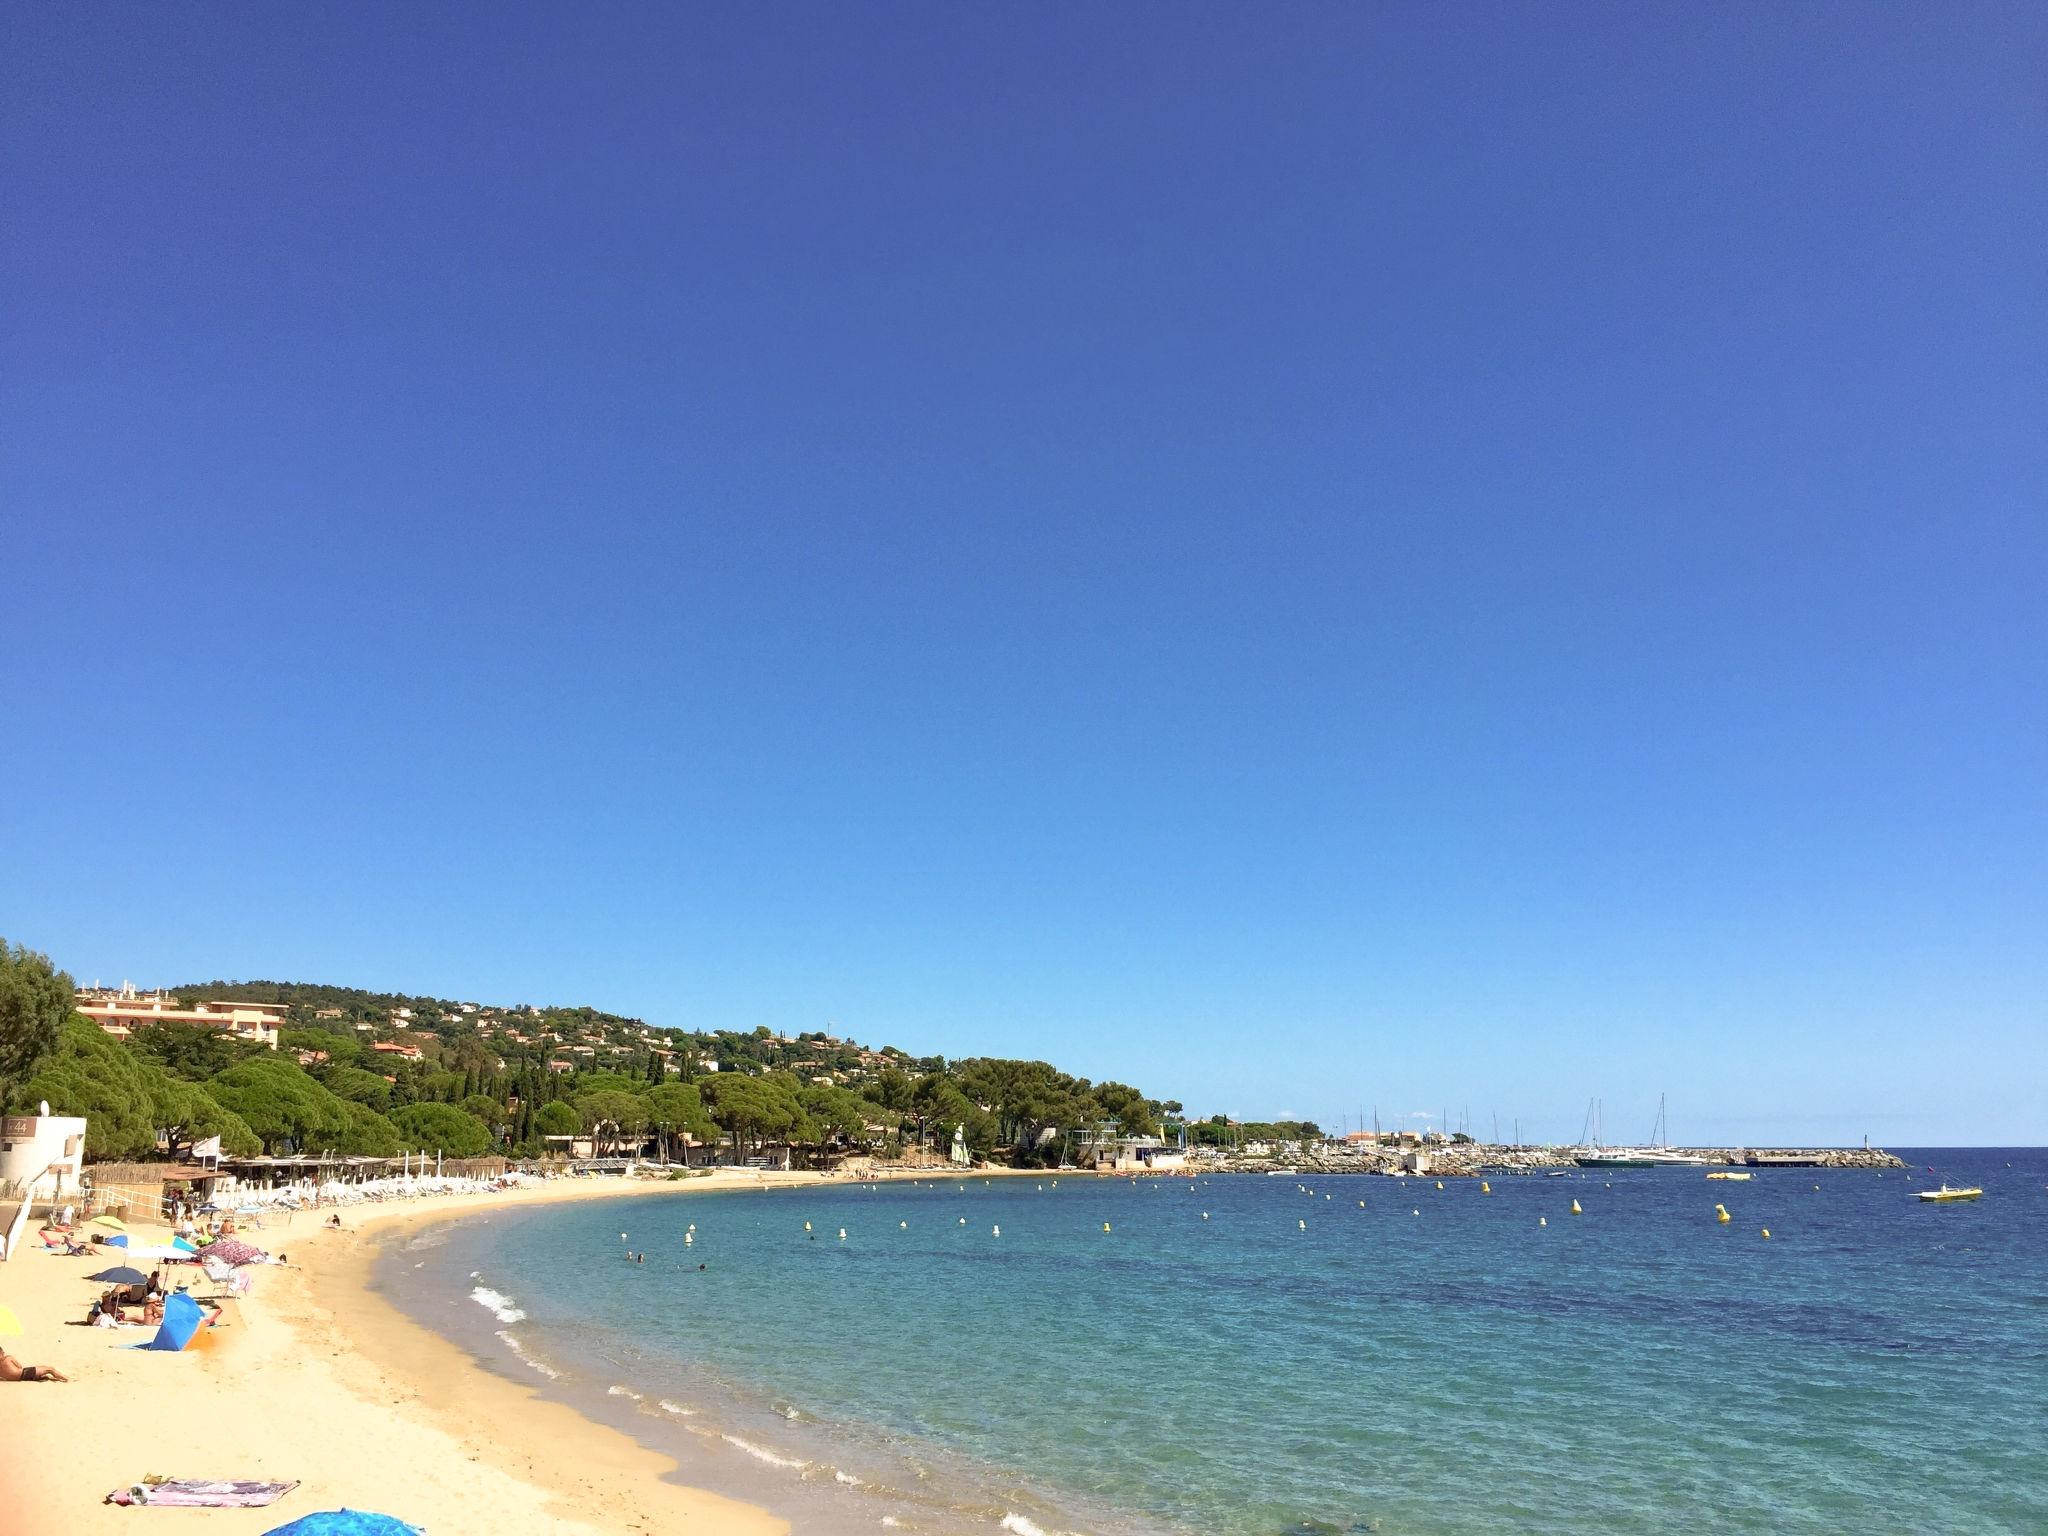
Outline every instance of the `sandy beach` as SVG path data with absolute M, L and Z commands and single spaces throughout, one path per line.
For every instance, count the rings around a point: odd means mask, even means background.
M 724 1172 L 676 1184 L 618 1179 L 563 1180 L 522 1190 L 344 1208 L 342 1232 L 321 1229 L 326 1213 L 302 1212 L 245 1234 L 290 1264 L 260 1268 L 249 1299 L 228 1305 L 215 1349 L 178 1353 L 131 1350 L 154 1331 L 75 1328 L 101 1288 L 85 1278 L 121 1257 L 57 1258 L 31 1246 L 0 1268 L 0 1299 L 20 1317 L 25 1332 L 4 1344 L 24 1364 L 54 1366 L 69 1383 L 0 1385 L 0 1536 L 130 1529 L 260 1533 L 311 1511 L 347 1506 L 389 1512 L 440 1536 L 533 1525 L 575 1534 L 685 1530 L 708 1536 L 779 1536 L 788 1526 L 762 1509 L 671 1481 L 672 1460 L 492 1372 L 381 1300 L 369 1285 L 380 1240 L 402 1228 L 512 1205 L 819 1183 L 818 1175 Z M 123 1508 L 102 1503 L 106 1494 L 150 1476 L 300 1480 L 301 1487 L 263 1509 Z M 168 1232 L 137 1224 L 137 1243 L 165 1241 Z

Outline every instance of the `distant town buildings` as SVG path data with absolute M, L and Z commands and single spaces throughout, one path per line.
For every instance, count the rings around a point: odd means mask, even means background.
M 278 1033 L 285 1020 L 281 1008 L 238 1001 L 209 1001 L 188 1009 L 181 1005 L 181 1000 L 162 991 L 140 992 L 126 981 L 119 988 L 81 987 L 75 993 L 76 1011 L 98 1024 L 106 1033 L 123 1040 L 136 1030 L 151 1024 L 168 1023 L 214 1028 L 239 1040 L 274 1050 L 278 1047 Z

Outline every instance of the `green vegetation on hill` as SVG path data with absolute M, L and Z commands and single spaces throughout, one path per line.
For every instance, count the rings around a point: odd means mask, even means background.
M 895 1159 L 914 1148 L 944 1153 L 958 1125 L 974 1155 L 1028 1165 L 1058 1165 L 1100 1134 L 1155 1135 L 1182 1112 L 1121 1083 L 1093 1084 L 1035 1060 L 916 1058 L 893 1047 L 874 1049 L 816 1032 L 787 1037 L 766 1030 L 678 1032 L 588 1007 L 506 1007 L 303 983 L 211 981 L 170 989 L 184 1001 L 234 1000 L 280 1007 L 288 1020 L 274 1052 L 195 1024 L 149 1024 L 121 1043 L 71 1013 L 71 982 L 40 956 L 0 945 L 0 1073 L 17 1061 L 19 1089 L 0 1083 L 10 1106 L 47 1098 L 56 1112 L 93 1115 L 92 1156 L 144 1156 L 164 1132 L 172 1149 L 216 1133 L 230 1152 L 317 1152 L 385 1157 L 414 1150 L 456 1157 L 495 1151 L 527 1157 L 565 1149 L 557 1138 L 588 1136 L 599 1154 L 651 1150 L 678 1161 L 688 1145 L 722 1141 L 741 1154 L 784 1142 L 805 1162 L 860 1150 Z

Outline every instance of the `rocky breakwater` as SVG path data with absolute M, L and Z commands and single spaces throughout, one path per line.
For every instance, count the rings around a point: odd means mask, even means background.
M 1474 1177 L 1537 1173 L 1578 1166 L 1577 1158 L 1590 1150 L 1567 1147 L 1518 1147 L 1473 1143 L 1428 1146 L 1417 1159 L 1416 1149 L 1368 1148 L 1341 1145 L 1297 1147 L 1283 1152 L 1213 1154 L 1191 1160 L 1191 1167 L 1210 1172 L 1270 1173 L 1285 1168 L 1303 1174 L 1420 1174 L 1436 1178 Z M 1906 1166 L 1896 1155 L 1874 1148 L 1720 1148 L 1669 1149 L 1673 1154 L 1701 1160 L 1705 1165 L 1741 1168 L 1897 1169 Z

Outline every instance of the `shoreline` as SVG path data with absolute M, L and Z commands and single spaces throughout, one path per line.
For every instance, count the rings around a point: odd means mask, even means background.
M 527 1189 L 340 1208 L 342 1231 L 319 1227 L 331 1208 L 303 1212 L 248 1235 L 263 1248 L 290 1255 L 290 1266 L 259 1268 L 251 1297 L 227 1305 L 215 1349 L 174 1354 L 129 1350 L 155 1331 L 72 1328 L 100 1289 L 84 1278 L 104 1266 L 98 1256 L 68 1260 L 29 1250 L 0 1266 L 0 1298 L 20 1316 L 25 1332 L 5 1345 L 27 1364 L 55 1366 L 69 1383 L 8 1385 L 0 1450 L 0 1536 L 111 1529 L 139 1518 L 102 1498 L 147 1476 L 298 1479 L 302 1485 L 266 1509 L 152 1510 L 151 1526 L 202 1520 L 211 1531 L 260 1533 L 316 1510 L 348 1506 L 390 1513 L 436 1533 L 492 1531 L 542 1515 L 551 1529 L 581 1536 L 685 1528 L 712 1536 L 787 1536 L 788 1522 L 761 1507 L 686 1484 L 676 1459 L 486 1366 L 460 1345 L 415 1320 L 375 1288 L 377 1263 L 388 1245 L 432 1223 L 562 1202 L 860 1183 L 855 1178 L 733 1171 L 673 1182 L 617 1178 L 563 1180 Z M 137 1223 L 138 1242 L 161 1241 L 155 1227 Z M 926 1169 L 882 1179 L 931 1177 Z

